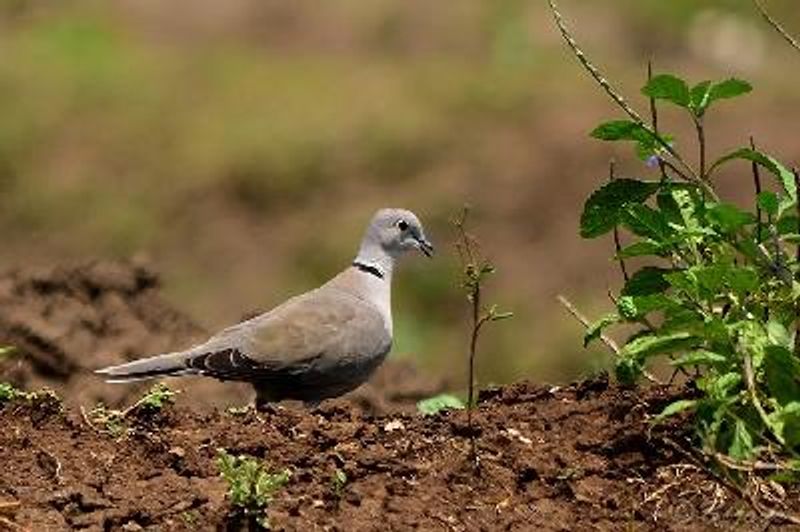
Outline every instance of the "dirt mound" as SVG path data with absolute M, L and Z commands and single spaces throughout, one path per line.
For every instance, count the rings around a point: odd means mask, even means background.
M 218 448 L 263 458 L 275 469 L 289 468 L 293 476 L 269 506 L 269 521 L 277 530 L 681 530 L 756 530 L 768 524 L 744 502 L 682 453 L 686 434 L 672 426 L 649 433 L 647 417 L 659 411 L 675 394 L 662 389 L 639 392 L 616 389 L 602 380 L 558 390 L 522 384 L 495 391 L 484 399 L 475 415 L 480 463 L 476 470 L 469 458 L 465 412 L 453 412 L 430 417 L 402 414 L 391 417 L 365 417 L 345 405 L 328 403 L 314 411 L 278 407 L 264 414 L 201 413 L 173 407 L 155 417 L 133 422 L 133 432 L 119 440 L 101 432 L 74 413 L 42 414 L 42 409 L 22 402 L 8 404 L 0 410 L 0 508 L 6 507 L 5 519 L 33 530 L 89 529 L 94 530 L 221 530 L 230 524 L 229 506 L 215 460 Z M 337 490 L 331 480 L 338 469 L 347 479 Z M 785 495 L 797 511 L 797 492 Z
M 0 277 L 0 343 L 16 347 L 16 354 L 0 363 L 0 380 L 10 381 L 23 388 L 34 389 L 44 386 L 52 388 L 70 404 L 93 405 L 98 401 L 113 405 L 130 403 L 152 384 L 108 385 L 92 373 L 93 369 L 150 355 L 187 347 L 207 335 L 203 329 L 163 299 L 157 275 L 142 265 L 128 262 L 95 261 L 77 265 L 18 270 Z M 349 401 L 365 411 L 382 412 L 413 408 L 416 401 L 442 391 L 444 383 L 439 379 L 421 377 L 409 364 L 390 361 L 378 372 L 370 383 L 347 397 Z M 208 378 L 170 380 L 169 386 L 183 390 L 179 400 L 196 408 L 245 404 L 253 399 L 249 385 L 216 382 Z

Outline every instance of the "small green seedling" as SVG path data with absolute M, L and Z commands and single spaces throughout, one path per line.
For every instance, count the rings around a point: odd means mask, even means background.
M 270 528 L 267 516 L 267 508 L 277 492 L 291 479 L 291 473 L 288 469 L 278 472 L 269 472 L 261 462 L 251 457 L 243 456 L 233 456 L 224 449 L 219 449 L 217 461 L 221 476 L 225 479 L 228 485 L 228 496 L 235 511 L 243 514 L 246 519 L 266 529 Z
M 140 400 L 126 410 L 127 412 L 137 408 L 141 408 L 148 411 L 159 411 L 169 404 L 174 403 L 174 398 L 177 392 L 170 390 L 165 384 L 159 383 L 151 388 Z
M 83 413 L 88 424 L 99 431 L 104 432 L 115 438 L 122 436 L 127 430 L 127 428 L 122 411 L 108 408 L 103 403 L 99 403 L 87 413 Z
M 0 403 L 18 400 L 22 400 L 30 402 L 38 402 L 42 403 L 47 402 L 60 405 L 61 400 L 55 392 L 46 388 L 41 389 L 36 392 L 27 392 L 19 389 L 7 382 L 0 382 Z
M 465 407 L 463 401 L 454 395 L 444 393 L 446 394 L 440 394 L 430 398 L 422 400 L 417 403 L 417 411 L 424 415 L 433 415 L 445 410 L 460 409 L 464 409 Z
M 348 478 L 345 472 L 341 469 L 337 468 L 333 473 L 331 477 L 331 489 L 334 494 L 337 498 L 341 497 L 348 482 Z
M 472 422 L 472 410 L 475 405 L 475 365 L 478 340 L 485 324 L 506 319 L 513 317 L 513 313 L 499 311 L 496 305 L 486 306 L 484 302 L 484 286 L 488 277 L 496 271 L 494 266 L 483 254 L 479 242 L 476 237 L 469 233 L 466 228 L 467 221 L 470 210 L 466 204 L 460 214 L 452 222 L 457 234 L 457 239 L 455 247 L 462 269 L 460 277 L 460 283 L 470 307 L 471 323 L 468 362 L 467 421 L 470 437 L 470 454 L 474 463 L 478 464 L 478 457 Z
M 153 414 L 160 411 L 169 404 L 174 403 L 174 396 L 179 392 L 171 390 L 160 382 L 151 388 L 145 395 L 133 404 L 123 410 L 111 409 L 99 402 L 94 408 L 83 415 L 89 425 L 116 438 L 125 434 L 128 430 L 127 419 L 132 412 L 137 411 Z
M 0 382 L 0 403 L 14 400 L 18 398 L 27 398 L 29 394 L 25 392 L 18 389 L 11 384 L 6 382 Z

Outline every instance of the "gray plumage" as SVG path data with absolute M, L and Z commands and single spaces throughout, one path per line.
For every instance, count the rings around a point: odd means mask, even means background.
M 205 342 L 184 351 L 156 356 L 98 370 L 109 382 L 127 382 L 140 379 L 186 375 L 204 375 L 223 380 L 246 381 L 252 383 L 256 391 L 256 405 L 260 407 L 269 402 L 290 399 L 314 402 L 344 394 L 362 384 L 383 361 L 392 345 L 391 280 L 395 260 L 410 249 L 417 249 L 430 257 L 432 248 L 417 217 L 409 211 L 400 209 L 381 209 L 371 220 L 353 264 L 319 288 L 292 298 L 270 311 L 225 329 Z

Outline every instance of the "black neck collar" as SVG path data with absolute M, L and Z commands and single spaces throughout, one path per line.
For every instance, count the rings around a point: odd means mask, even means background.
M 351 264 L 360 271 L 367 273 L 376 277 L 380 279 L 384 279 L 384 274 L 381 270 L 376 267 L 372 265 L 365 264 L 359 261 L 355 261 Z

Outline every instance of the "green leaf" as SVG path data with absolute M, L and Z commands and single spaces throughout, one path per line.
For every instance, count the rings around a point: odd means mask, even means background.
M 657 242 L 664 242 L 669 240 L 674 233 L 665 216 L 659 211 L 657 211 L 644 204 L 632 204 L 627 206 L 620 212 L 620 220 L 622 224 L 632 232 L 638 236 L 645 237 Z
M 614 120 L 602 123 L 598 126 L 590 133 L 591 137 L 601 140 L 608 141 L 612 141 L 627 140 L 639 142 L 646 141 L 654 136 L 644 127 L 636 122 L 628 120 Z
M 762 191 L 757 196 L 757 204 L 762 210 L 771 215 L 775 215 L 778 213 L 779 205 L 779 201 L 777 196 L 774 192 L 768 191 Z
M 619 315 L 627 321 L 633 321 L 637 319 L 639 315 L 639 313 L 632 296 L 621 296 L 617 302 L 617 308 Z
M 767 334 L 770 341 L 774 344 L 789 349 L 793 349 L 793 338 L 785 326 L 781 323 L 771 319 L 767 324 Z
M 732 395 L 736 388 L 742 384 L 742 378 L 739 372 L 729 372 L 721 375 L 710 374 L 700 378 L 698 381 L 698 387 L 709 395 L 713 399 L 722 400 Z
M 644 368 L 642 361 L 640 359 L 629 357 L 621 357 L 617 359 L 615 367 L 615 375 L 620 384 L 624 386 L 631 386 L 635 384 L 641 376 Z
M 771 173 L 777 177 L 789 199 L 788 203 L 792 203 L 796 201 L 797 197 L 797 193 L 793 173 L 778 161 L 772 157 L 759 151 L 748 148 L 741 148 L 722 157 L 715 162 L 710 168 L 708 173 L 711 174 L 722 165 L 732 160 L 740 159 L 754 162 L 765 168 Z
M 668 289 L 670 285 L 668 281 L 664 278 L 665 274 L 673 270 L 650 266 L 646 266 L 637 271 L 626 283 L 621 293 L 624 296 L 635 296 L 656 294 L 661 293 Z
M 25 396 L 26 394 L 15 387 L 9 383 L 5 382 L 0 382 L 0 403 L 10 401 L 16 399 L 16 398 Z
M 748 93 L 752 91 L 752 86 L 746 81 L 735 78 L 731 78 L 727 80 L 713 84 L 709 92 L 709 104 L 715 101 L 723 99 L 727 99 L 739 96 Z
M 710 105 L 714 102 L 722 99 L 731 98 L 750 92 L 753 88 L 750 84 L 742 80 L 732 78 L 721 82 L 713 83 L 706 81 L 697 84 L 691 90 L 691 108 L 697 116 L 702 116 Z
M 734 427 L 733 436 L 728 451 L 728 455 L 737 460 L 744 460 L 750 458 L 754 453 L 753 441 L 746 425 L 742 420 L 736 420 Z
M 642 89 L 643 94 L 655 99 L 665 100 L 685 108 L 689 108 L 691 103 L 691 96 L 689 88 L 685 81 L 671 74 L 654 75 Z
M 620 250 L 620 251 L 616 256 L 617 259 L 633 258 L 634 257 L 654 255 L 657 256 L 662 256 L 662 246 L 652 241 L 646 240 L 642 241 L 636 242 Z
M 707 211 L 709 219 L 727 233 L 732 233 L 744 226 L 750 224 L 755 223 L 756 218 L 753 214 L 743 211 L 736 206 L 728 203 L 718 203 L 712 205 Z
M 790 402 L 800 400 L 800 362 L 787 348 L 776 345 L 770 345 L 765 348 L 764 371 L 768 387 L 773 397 L 781 404 L 786 404 Z
M 618 313 L 628 321 L 636 321 L 651 312 L 656 311 L 665 311 L 673 307 L 677 304 L 664 294 L 657 293 L 648 295 L 636 296 L 622 296 L 618 299 L 617 304 Z
M 584 347 L 586 347 L 593 341 L 599 338 L 605 328 L 620 321 L 620 316 L 612 313 L 613 314 L 608 314 L 600 318 L 600 319 L 589 325 L 584 336 L 583 343 Z
M 653 420 L 653 423 L 657 423 L 665 419 L 688 409 L 694 409 L 697 403 L 695 400 L 678 400 L 671 403 L 664 408 L 661 413 L 656 416 Z
M 586 202 L 581 216 L 580 229 L 582 238 L 595 238 L 609 232 L 619 223 L 621 212 L 629 205 L 643 202 L 657 190 L 659 185 L 657 182 L 647 182 L 629 179 L 617 179 L 608 183 L 593 193 Z
M 422 400 L 417 403 L 417 410 L 424 415 L 433 415 L 445 410 L 456 409 L 464 409 L 465 405 L 460 399 L 453 395 L 449 394 L 441 394 L 430 398 Z
M 780 429 L 780 433 L 783 439 L 789 447 L 795 448 L 800 445 L 800 402 L 796 401 L 787 404 L 780 408 L 778 412 L 779 422 L 774 424 Z
M 792 214 L 785 214 L 779 218 L 776 224 L 776 228 L 778 232 L 778 234 L 782 235 L 794 233 L 798 232 L 800 224 L 800 221 L 796 215 Z
M 695 85 L 691 90 L 691 108 L 695 110 L 695 112 L 698 116 L 703 114 L 709 103 L 711 81 L 704 81 Z
M 671 195 L 683 221 L 684 226 L 692 233 L 700 233 L 701 226 L 697 216 L 698 206 L 696 199 L 690 191 L 684 188 L 676 188 L 671 191 Z
M 657 135 L 642 124 L 629 120 L 613 120 L 601 124 L 593 130 L 590 134 L 593 138 L 606 141 L 632 141 L 636 143 L 637 156 L 642 160 L 646 160 L 651 156 L 658 153 L 666 145 L 671 145 L 672 137 L 668 135 Z
M 713 366 L 727 362 L 729 360 L 726 356 L 713 352 L 701 349 L 699 349 L 685 354 L 670 363 L 673 367 L 684 367 L 700 365 Z
M 666 353 L 691 347 L 698 342 L 697 338 L 686 332 L 678 332 L 665 335 L 649 334 L 637 337 L 627 343 L 621 350 L 621 355 L 628 357 L 646 358 L 655 354 Z

